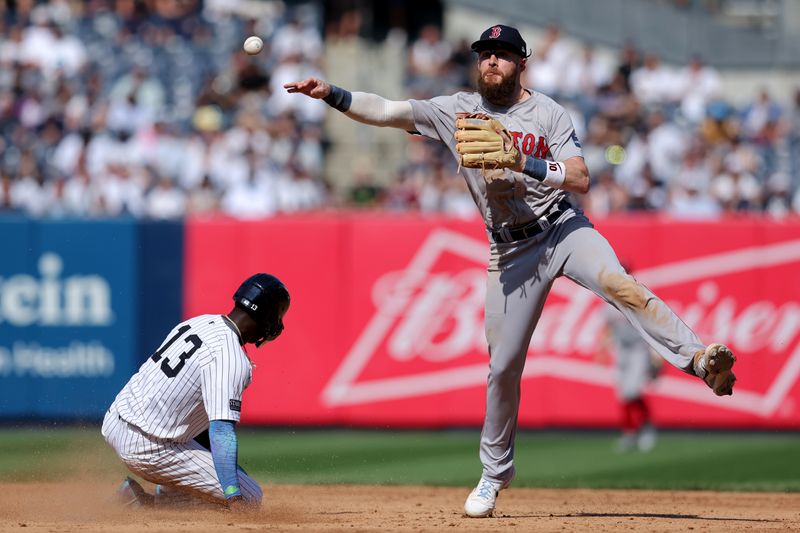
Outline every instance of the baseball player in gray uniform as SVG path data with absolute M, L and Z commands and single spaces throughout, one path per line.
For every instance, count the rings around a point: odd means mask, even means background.
M 102 434 L 131 472 L 157 485 L 155 494 L 149 494 L 133 478 L 127 477 L 118 492 L 124 504 L 153 506 L 196 504 L 202 500 L 225 505 L 231 508 L 246 508 L 260 505 L 263 490 L 237 464 L 238 446 L 234 425 L 240 421 L 242 393 L 252 380 L 252 365 L 244 348 L 247 343 L 262 344 L 278 337 L 283 329 L 283 318 L 290 304 L 289 292 L 280 280 L 268 274 L 256 274 L 245 280 L 234 294 L 235 305 L 228 315 L 201 315 L 183 322 L 173 328 L 156 352 L 146 360 L 117 396 L 104 417 Z
M 587 193 L 590 177 L 571 120 L 564 108 L 548 97 L 520 85 L 528 56 L 525 42 L 515 28 L 497 24 L 487 29 L 471 47 L 477 54 L 477 92 L 465 92 L 423 100 L 391 101 L 372 93 L 351 92 L 313 77 L 284 85 L 287 91 L 321 99 L 353 119 L 370 125 L 394 127 L 444 142 L 460 163 L 460 171 L 485 222 L 489 244 L 489 259 L 485 314 L 485 330 L 490 356 L 485 419 L 479 448 L 484 474 L 465 502 L 465 513 L 473 518 L 492 515 L 498 493 L 510 483 L 514 475 L 514 441 L 520 397 L 520 382 L 531 337 L 553 281 L 562 274 L 597 294 L 623 313 L 654 350 L 675 367 L 704 379 L 717 395 L 731 394 L 735 378 L 731 370 L 735 359 L 729 349 L 719 343 L 706 346 L 662 301 L 625 271 L 608 242 L 597 232 L 582 212 L 567 201 L 567 192 Z M 481 134 L 488 132 L 500 139 L 499 124 L 503 142 L 487 142 Z
M 654 359 L 650 347 L 635 328 L 627 321 L 623 315 L 609 306 L 606 312 L 607 335 L 606 344 L 614 359 L 617 375 L 617 393 L 621 407 L 621 425 L 623 433 L 617 444 L 617 450 L 623 452 L 628 451 L 636 447 L 641 451 L 650 451 L 656 445 L 656 433 L 651 420 L 650 407 L 644 394 L 646 386 L 658 375 L 661 360 Z

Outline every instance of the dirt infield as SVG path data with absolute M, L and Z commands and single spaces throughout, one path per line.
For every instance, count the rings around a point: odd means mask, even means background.
M 180 532 L 265 530 L 286 531 L 430 531 L 453 530 L 482 531 L 656 531 L 775 531 L 800 530 L 800 494 L 572 490 L 510 489 L 501 495 L 495 518 L 479 520 L 464 518 L 460 511 L 467 489 L 422 487 L 354 486 L 267 486 L 263 509 L 246 515 L 220 511 L 181 511 L 126 509 L 110 504 L 108 495 L 115 486 L 105 481 L 96 483 L 0 483 L 0 532 L 14 531 L 145 532 Z

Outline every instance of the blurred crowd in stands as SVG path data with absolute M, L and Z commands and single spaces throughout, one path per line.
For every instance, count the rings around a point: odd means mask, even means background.
M 166 219 L 220 211 L 241 218 L 255 218 L 321 206 L 328 196 L 323 177 L 322 123 L 327 105 L 305 98 L 291 98 L 279 87 L 286 81 L 320 73 L 321 36 L 315 10 L 298 10 L 288 16 L 273 3 L 262 3 L 255 23 L 235 11 L 242 1 L 206 1 L 202 7 L 195 1 L 144 3 L 132 0 L 36 3 L 17 0 L 15 8 L 1 13 L 0 26 L 0 210 L 18 211 L 37 216 L 130 216 Z M 269 50 L 253 61 L 241 51 L 242 35 L 269 35 Z
M 696 56 L 689 64 L 678 68 L 664 65 L 656 53 L 642 53 L 630 42 L 621 51 L 617 60 L 610 62 L 597 56 L 589 44 L 578 49 L 555 27 L 549 27 L 540 43 L 531 43 L 533 54 L 526 70 L 527 86 L 556 99 L 571 113 L 593 181 L 590 194 L 575 198 L 585 210 L 596 216 L 625 211 L 656 211 L 683 218 L 712 218 L 740 212 L 759 213 L 778 218 L 800 216 L 800 86 L 790 105 L 779 105 L 764 88 L 745 105 L 737 108 L 722 99 L 719 73 Z M 427 27 L 410 47 L 408 87 L 410 97 L 423 98 L 467 89 L 474 63 L 467 41 L 452 47 L 442 40 L 436 27 Z M 423 209 L 430 178 L 446 183 L 439 208 L 460 213 L 465 203 L 451 198 L 459 192 L 459 185 L 443 174 L 455 172 L 442 148 L 426 148 L 437 155 L 428 159 L 428 169 L 414 157 L 387 195 L 394 205 L 398 196 L 417 202 Z
M 334 190 L 324 177 L 325 150 L 324 119 L 331 110 L 322 102 L 285 93 L 282 84 L 309 76 L 324 77 L 321 59 L 324 45 L 318 9 L 311 5 L 282 10 L 279 2 L 254 4 L 233 0 L 146 2 L 131 0 L 49 1 L 16 0 L 12 9 L 0 7 L 0 212 L 19 212 L 37 216 L 130 216 L 166 219 L 222 213 L 239 218 L 259 218 L 279 213 L 343 206 L 439 212 L 474 218 L 477 212 L 451 155 L 439 144 L 412 137 L 406 161 L 388 187 L 364 179 L 345 193 Z M 765 89 L 740 108 L 721 100 L 719 74 L 698 57 L 679 69 L 662 64 L 656 54 L 644 54 L 629 43 L 612 63 L 595 56 L 590 45 L 578 50 L 553 26 L 542 41 L 528 43 L 534 52 L 526 73 L 528 86 L 557 99 L 572 115 L 594 181 L 590 194 L 577 200 L 593 215 L 635 210 L 664 212 L 677 217 L 706 218 L 741 212 L 763 213 L 778 218 L 800 215 L 800 88 L 793 102 L 778 104 Z M 436 26 L 427 26 L 409 44 L 405 96 L 423 98 L 471 89 L 475 59 L 467 42 L 447 43 Z M 240 52 L 243 35 L 263 35 L 266 49 L 255 60 Z

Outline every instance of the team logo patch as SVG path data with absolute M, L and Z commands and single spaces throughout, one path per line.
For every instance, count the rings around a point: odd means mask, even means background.
M 490 38 L 494 39 L 498 38 L 501 34 L 501 30 L 502 30 L 500 26 L 496 26 L 491 28 L 491 33 Z
M 571 140 L 572 140 L 576 147 L 581 148 L 581 145 L 579 140 L 574 130 L 571 135 Z
M 229 400 L 229 406 L 230 410 L 238 412 L 241 412 L 241 402 L 242 401 L 230 399 L 232 400 Z

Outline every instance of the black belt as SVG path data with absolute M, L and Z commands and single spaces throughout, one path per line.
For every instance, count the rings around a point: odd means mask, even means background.
M 546 215 L 524 225 L 515 227 L 504 227 L 498 230 L 493 230 L 490 232 L 492 237 L 495 242 L 509 243 L 533 237 L 546 230 L 558 220 L 562 214 L 572 207 L 567 201 L 562 200 Z

